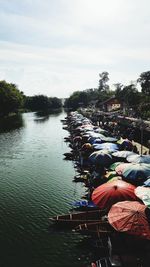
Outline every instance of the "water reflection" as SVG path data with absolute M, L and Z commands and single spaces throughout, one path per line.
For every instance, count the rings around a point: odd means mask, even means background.
M 22 116 L 22 114 L 14 114 L 14 115 L 4 118 L 0 118 L 0 133 L 7 132 L 13 130 L 18 129 L 22 127 L 24 127 L 24 122 Z
M 62 111 L 62 109 L 59 109 L 55 110 L 51 110 L 39 111 L 35 113 L 36 118 L 33 120 L 38 123 L 43 123 L 47 121 L 49 119 L 50 115 L 59 116 L 59 115 Z

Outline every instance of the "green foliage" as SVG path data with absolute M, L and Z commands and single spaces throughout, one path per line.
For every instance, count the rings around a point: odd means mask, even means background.
M 51 97 L 49 98 L 50 108 L 53 109 L 57 109 L 62 108 L 62 103 L 61 99 L 60 99 L 56 97 Z
M 99 75 L 100 77 L 98 89 L 99 89 L 99 92 L 108 92 L 109 88 L 109 85 L 107 83 L 109 80 L 109 76 L 108 78 L 109 74 L 109 73 L 105 71 L 100 74 Z
M 124 86 L 120 84 L 118 86 L 115 93 L 117 98 L 121 101 L 125 103 L 127 107 L 135 106 L 139 104 L 140 100 L 140 94 L 137 89 L 135 85 L 135 84 L 132 83 L 132 84 L 125 86 Z
M 34 111 L 45 110 L 61 108 L 62 106 L 61 100 L 56 97 L 52 97 L 48 98 L 47 96 L 41 95 L 36 95 L 31 97 L 29 96 L 25 98 L 25 102 L 24 107 L 29 110 Z
M 0 81 L 0 114 L 1 116 L 5 116 L 13 112 L 17 112 L 18 109 L 23 106 L 23 101 L 24 97 L 22 92 L 20 92 L 16 85 L 11 83 L 7 83 L 6 81 Z
M 137 80 L 140 84 L 142 89 L 142 93 L 147 95 L 150 96 L 150 71 L 145 72 L 141 73 L 139 78 Z

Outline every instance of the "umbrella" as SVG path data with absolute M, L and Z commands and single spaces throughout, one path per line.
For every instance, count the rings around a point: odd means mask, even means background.
M 116 166 L 115 170 L 117 174 L 122 175 L 123 172 L 126 166 L 127 167 L 133 165 L 130 163 L 122 163 L 120 164 L 117 166 Z
M 102 209 L 106 208 L 110 208 L 113 204 L 119 202 L 117 201 L 132 200 L 136 200 L 137 198 L 134 192 L 135 186 L 130 184 L 126 182 L 121 180 L 117 180 L 110 183 L 106 183 L 101 185 L 95 189 L 94 190 L 92 194 L 92 201 Z
M 116 138 L 112 137 L 104 137 L 102 140 L 106 142 L 116 142 L 118 140 Z
M 97 138 L 93 140 L 92 143 L 95 144 L 101 144 L 103 142 L 101 138 Z
M 97 144 L 93 144 L 93 145 L 96 150 L 100 149 L 99 150 L 101 149 L 105 149 L 113 152 L 119 149 L 118 145 L 113 143 L 105 142 L 107 143 Z
M 126 139 L 117 140 L 119 141 L 116 143 L 120 144 L 123 149 L 127 149 L 128 150 L 129 149 L 130 151 L 133 147 L 133 145 L 131 141 L 126 138 Z
M 93 148 L 91 144 L 89 143 L 84 143 L 81 148 L 83 150 L 92 150 Z
M 147 187 L 150 187 L 150 178 L 148 176 L 148 178 L 144 183 L 143 185 Z
M 126 158 L 130 155 L 137 155 L 137 154 L 131 151 L 123 150 L 119 151 L 117 151 L 112 154 L 114 157 L 125 158 Z
M 122 164 L 122 162 L 116 162 L 112 164 L 111 164 L 109 168 L 110 170 L 114 171 L 118 165 Z
M 145 163 L 137 164 L 139 163 L 135 164 L 131 163 L 129 165 L 125 167 L 122 173 L 122 174 L 127 180 L 134 181 L 134 180 L 141 181 L 141 182 L 145 180 L 146 180 L 147 177 L 150 176 L 150 164 L 143 164 Z
M 146 212 L 146 206 L 142 204 L 137 201 L 122 201 L 124 202 L 119 202 L 113 205 L 110 210 L 108 214 L 108 220 L 109 222 L 117 231 L 122 232 L 128 232 L 126 233 L 131 234 L 148 239 L 150 239 L 150 226 L 148 222 L 148 219 L 145 212 Z
M 105 166 L 109 166 L 112 162 L 112 157 L 108 152 L 104 151 L 96 151 L 92 153 L 89 157 L 89 161 L 94 164 L 97 164 Z
M 129 162 L 140 163 L 145 163 L 149 164 L 150 162 L 150 155 L 140 155 L 136 154 L 138 155 L 134 154 L 136 155 L 130 155 L 127 157 L 127 161 Z
M 135 192 L 136 196 L 142 200 L 144 204 L 150 208 L 150 189 L 149 187 L 139 186 L 135 189 Z

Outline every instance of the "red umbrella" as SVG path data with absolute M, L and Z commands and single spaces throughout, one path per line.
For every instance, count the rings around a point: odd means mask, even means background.
M 110 183 L 106 183 L 102 185 L 101 185 L 94 190 L 92 194 L 92 201 L 98 206 L 102 209 L 109 208 L 115 203 L 126 200 L 137 200 L 137 198 L 134 192 L 135 188 L 135 186 L 130 184 L 126 182 L 121 180 L 117 180 Z
M 148 223 L 148 219 L 145 212 L 146 210 L 146 206 L 136 201 L 122 201 L 124 202 L 119 202 L 113 205 L 110 210 L 108 214 L 108 219 L 110 224 L 118 231 L 123 232 L 128 232 L 126 233 L 149 239 L 150 239 L 150 224 Z

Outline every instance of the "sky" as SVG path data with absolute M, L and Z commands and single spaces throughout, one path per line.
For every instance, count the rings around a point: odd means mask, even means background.
M 109 74 L 109 84 L 113 89 L 113 84 L 120 83 L 127 85 L 136 80 L 142 72 L 150 70 L 150 0 L 36 0 L 0 0 L 0 80 L 5 80 L 8 82 L 15 83 L 24 94 L 30 96 L 39 94 L 43 94 L 49 97 L 58 97 L 63 98 L 68 97 L 75 91 L 98 87 L 99 74 L 106 70 Z

